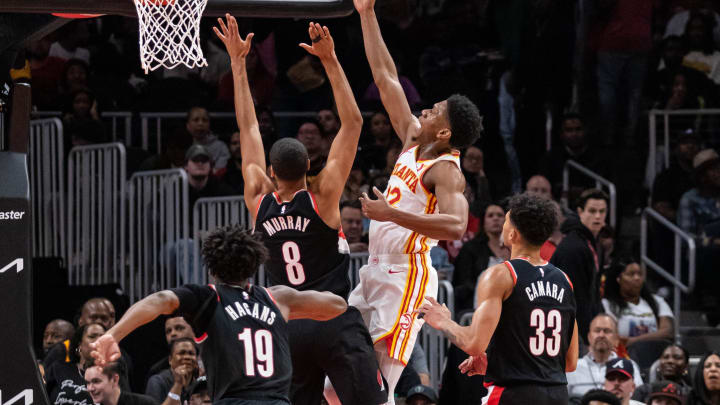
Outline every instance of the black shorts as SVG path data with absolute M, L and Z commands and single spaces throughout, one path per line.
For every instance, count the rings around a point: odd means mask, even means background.
M 507 387 L 492 385 L 487 386 L 488 392 L 481 402 L 482 405 L 523 405 L 527 404 L 538 405 L 567 405 L 569 399 L 567 385 L 546 385 L 528 384 L 526 385 L 518 385 Z
M 346 312 L 331 320 L 324 322 L 309 320 L 293 320 L 288 323 L 289 340 L 292 358 L 293 374 L 290 398 L 292 405 L 318 405 L 323 397 L 324 382 L 326 373 L 343 405 L 375 405 L 387 402 L 387 391 L 385 382 L 380 371 L 371 338 L 359 311 L 350 305 Z

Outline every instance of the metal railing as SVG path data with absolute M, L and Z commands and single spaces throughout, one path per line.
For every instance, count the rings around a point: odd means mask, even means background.
M 681 295 L 681 292 L 687 294 L 691 293 L 695 287 L 696 271 L 696 246 L 695 241 L 690 235 L 668 220 L 659 213 L 648 206 L 643 211 L 641 217 L 641 259 L 642 263 L 648 266 L 669 282 L 673 284 L 674 288 L 673 306 L 676 340 L 680 340 Z M 648 219 L 651 218 L 659 224 L 673 232 L 674 236 L 674 268 L 672 274 L 661 266 L 647 255 L 648 243 Z M 688 280 L 687 284 L 682 282 L 682 245 L 683 241 L 687 244 L 688 248 L 687 252 L 688 264 Z
M 230 197 L 222 197 L 202 198 L 197 200 L 193 209 L 193 268 L 194 270 L 190 282 L 198 284 L 203 284 L 207 283 L 207 274 L 205 266 L 201 263 L 201 252 L 203 240 L 208 233 L 220 227 L 231 225 L 239 225 L 244 228 L 248 228 L 249 222 L 249 214 L 242 196 L 232 196 Z M 256 280 L 263 284 L 265 280 Z
M 570 159 L 565 162 L 563 173 L 563 193 L 562 202 L 565 207 L 568 208 L 568 199 L 567 197 L 569 189 L 569 171 L 571 167 L 584 175 L 594 180 L 596 184 L 596 188 L 601 189 L 601 185 L 607 187 L 610 200 L 609 215 L 609 223 L 614 228 L 616 227 L 617 207 L 617 192 L 614 184 L 586 167 L 571 159 Z
M 350 263 L 348 272 L 351 286 L 351 292 L 358 285 L 360 281 L 359 276 L 359 271 L 364 265 L 368 263 L 369 253 L 350 253 Z
M 129 282 L 128 291 L 131 303 L 153 292 L 178 285 L 191 279 L 189 272 L 190 266 L 190 251 L 192 250 L 188 220 L 189 213 L 188 198 L 189 187 L 186 172 L 181 169 L 163 170 L 134 173 L 129 182 L 128 190 L 129 256 L 128 260 Z
M 126 222 L 125 217 L 126 155 L 125 148 L 122 143 L 112 143 L 74 147 L 68 156 L 68 242 L 67 261 L 69 281 L 71 285 L 90 285 L 117 282 L 125 289 L 124 265 L 125 261 L 125 240 Z
M 422 346 L 425 352 L 428 362 L 431 383 L 433 387 L 438 387 L 442 379 L 442 375 L 446 365 L 447 353 L 450 343 L 443 333 L 432 328 L 428 325 L 424 325 L 418 337 L 418 341 Z M 454 291 L 451 283 L 445 280 L 441 280 L 438 284 L 438 294 L 437 298 L 438 302 L 443 303 L 449 308 L 453 318 L 455 317 L 454 308 Z
M 31 120 L 28 160 L 32 214 L 32 251 L 34 257 L 66 257 L 65 182 L 64 140 L 62 122 L 56 118 Z
M 653 183 L 656 176 L 663 168 L 669 167 L 670 163 L 671 149 L 670 145 L 671 127 L 670 117 L 695 117 L 690 128 L 696 134 L 701 132 L 700 118 L 704 116 L 720 116 L 720 109 L 693 109 L 671 110 L 661 110 L 655 109 L 649 111 L 648 116 L 649 123 L 648 158 L 646 173 L 646 187 L 652 188 Z M 662 117 L 662 141 L 658 144 L 658 117 Z
M 133 113 L 130 111 L 107 111 L 100 113 L 100 118 L 110 122 L 111 136 L 111 141 L 114 142 L 118 141 L 120 135 L 124 136 L 124 143 L 127 148 L 132 145 L 132 122 Z M 32 113 L 32 118 L 58 118 L 62 117 L 62 111 L 36 111 Z

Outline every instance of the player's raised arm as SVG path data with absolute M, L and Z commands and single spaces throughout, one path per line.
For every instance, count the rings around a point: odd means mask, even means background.
M 346 311 L 347 307 L 346 301 L 341 297 L 329 292 L 322 292 L 311 290 L 303 291 L 299 291 L 292 288 L 280 285 L 276 285 L 268 288 L 286 320 L 301 319 L 311 319 L 320 321 L 324 321 L 332 319 L 340 315 Z
M 90 344 L 93 349 L 91 355 L 97 360 L 97 365 L 102 366 L 107 363 L 115 360 L 120 357 L 120 351 L 117 343 L 137 328 L 152 321 L 160 315 L 169 315 L 176 311 L 180 303 L 178 297 L 171 291 L 166 290 L 157 292 L 148 296 L 132 305 L 120 320 L 109 330 L 94 343 Z
M 334 221 L 339 225 L 339 213 L 337 209 L 344 185 L 351 170 L 357 149 L 358 142 L 362 129 L 362 116 L 356 102 L 351 88 L 334 50 L 334 42 L 328 28 L 316 23 L 310 23 L 309 32 L 311 44 L 300 44 L 307 52 L 318 57 L 323 65 L 331 85 L 341 124 L 340 128 L 332 144 L 325 168 L 321 172 L 317 180 L 313 184 L 318 197 L 319 211 L 325 213 L 335 213 Z
M 442 161 L 434 165 L 424 176 L 424 184 L 434 189 L 438 204 L 438 214 L 428 214 L 412 212 L 392 207 L 387 203 L 385 196 L 374 186 L 373 191 L 378 198 L 377 200 L 372 200 L 364 193 L 360 199 L 362 204 L 363 213 L 369 218 L 378 221 L 389 221 L 433 239 L 444 240 L 457 240 L 461 238 L 467 226 L 468 214 L 468 204 L 463 194 L 465 187 L 465 180 L 462 174 L 453 163 Z
M 443 305 L 442 306 L 433 299 L 428 299 L 418 311 L 424 314 L 424 319 L 430 326 L 443 332 L 448 339 L 462 350 L 472 356 L 483 356 L 494 333 L 501 316 L 503 300 L 507 298 L 513 287 L 513 280 L 504 264 L 498 264 L 488 269 L 482 273 L 481 279 L 478 283 L 478 306 L 473 315 L 471 325 L 464 327 L 452 321 L 449 310 Z
M 419 122 L 411 110 L 398 77 L 397 69 L 382 37 L 374 9 L 375 0 L 354 0 L 355 6 L 360 16 L 364 42 L 365 50 L 375 83 L 378 87 L 382 102 L 389 115 L 393 127 L 406 148 L 410 146 L 415 133 L 419 130 L 420 126 Z
M 221 18 L 217 19 L 220 28 L 213 27 L 216 34 L 225 45 L 231 60 L 234 88 L 234 99 L 237 123 L 239 128 L 242 159 L 242 172 L 245 186 L 244 191 L 245 203 L 251 215 L 255 215 L 257 202 L 260 196 L 274 190 L 273 183 L 266 174 L 266 163 L 262 140 L 256 116 L 252 97 L 249 86 L 246 65 L 246 57 L 250 50 L 253 33 L 249 33 L 244 41 L 239 34 L 237 22 L 233 16 L 226 14 L 227 25 Z

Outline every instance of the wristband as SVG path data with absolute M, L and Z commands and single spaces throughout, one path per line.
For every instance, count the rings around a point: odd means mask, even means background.
M 180 395 L 170 392 L 169 391 L 167 396 L 171 399 L 175 400 L 176 401 L 180 401 L 181 398 Z

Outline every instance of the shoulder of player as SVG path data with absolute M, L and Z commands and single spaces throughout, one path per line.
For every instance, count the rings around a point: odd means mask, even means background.
M 450 189 L 456 189 L 462 192 L 465 188 L 465 180 L 464 176 L 458 167 L 454 162 L 447 160 L 439 160 L 441 161 L 434 162 L 430 168 L 425 172 L 422 179 L 424 184 L 429 187 L 433 187 L 437 184 L 444 184 Z
M 493 265 L 484 271 L 481 276 L 481 282 L 491 283 L 496 286 L 505 286 L 514 285 L 516 277 L 512 277 L 515 271 L 512 266 L 508 266 L 508 262 L 503 262 Z

